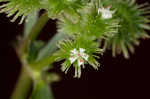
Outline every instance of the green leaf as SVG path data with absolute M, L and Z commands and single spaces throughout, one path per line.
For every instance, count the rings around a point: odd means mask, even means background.
M 42 82 L 44 81 L 41 81 L 37 82 L 35 86 L 32 94 L 30 98 L 31 99 L 54 99 L 53 94 L 52 96 L 52 92 L 50 86 L 46 83 Z
M 26 47 L 29 47 L 29 44 L 36 39 L 38 35 L 49 19 L 47 15 L 47 13 L 45 13 L 41 15 L 39 19 L 38 19 L 36 23 L 30 31 L 27 37 L 25 37 L 21 45 L 20 46 L 20 53 L 24 54 L 25 53 L 26 53 L 28 48 Z M 23 56 L 22 54 L 21 56 Z
M 42 41 L 38 40 L 38 41 L 31 42 L 31 43 L 28 48 L 28 54 L 27 59 L 29 63 L 30 63 L 34 62 L 37 58 L 37 57 L 39 50 L 46 44 Z
M 40 50 L 37 60 L 40 60 L 51 55 L 53 54 L 51 53 L 54 53 L 57 49 L 57 42 L 60 40 L 65 39 L 63 38 L 67 37 L 67 35 L 63 33 L 57 33 L 48 43 L 42 50 L 41 48 L 41 52 Z
M 31 15 L 28 15 L 25 23 L 24 34 L 25 37 L 29 34 L 31 30 L 37 21 L 38 17 L 38 11 L 34 11 L 36 12 L 29 14 Z
M 44 58 L 38 61 L 35 61 L 30 64 L 30 66 L 36 70 L 40 71 L 41 70 L 45 67 L 51 64 L 55 61 L 56 57 L 57 56 L 51 55 L 49 56 Z

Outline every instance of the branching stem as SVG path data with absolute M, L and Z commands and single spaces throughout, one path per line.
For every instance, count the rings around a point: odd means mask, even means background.
M 47 22 L 49 19 L 47 15 L 47 13 L 44 13 L 37 21 L 35 25 L 33 27 L 29 33 L 29 35 L 25 37 L 21 43 L 20 44 L 18 49 L 16 49 L 16 51 L 20 60 L 22 63 L 22 68 L 18 81 L 10 99 L 27 99 L 29 93 L 32 87 L 34 81 L 34 77 L 32 69 L 29 67 L 25 57 L 23 56 L 26 54 L 26 50 L 30 43 L 31 42 L 35 40 L 41 30 Z

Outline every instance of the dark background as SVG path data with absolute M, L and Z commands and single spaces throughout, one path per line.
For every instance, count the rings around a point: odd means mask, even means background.
M 55 63 L 54 66 L 55 66 L 54 71 L 58 72 L 62 76 L 62 80 L 59 82 L 53 84 L 53 88 L 54 96 L 58 99 L 99 99 L 116 98 L 120 99 L 129 98 L 133 98 L 149 99 L 150 90 L 149 86 L 150 82 L 149 83 L 150 77 L 150 68 L 149 70 L 150 62 L 150 39 L 145 39 L 147 40 L 141 40 L 140 46 L 136 47 L 135 54 L 131 54 L 131 56 L 129 60 L 124 59 L 122 55 L 118 55 L 115 59 L 111 55 L 111 51 L 107 51 L 104 55 L 100 60 L 102 64 L 101 68 L 97 71 L 92 69 L 91 67 L 87 66 L 85 70 L 83 70 L 81 79 L 75 79 L 69 74 L 65 75 L 59 70 L 60 63 Z M 14 42 L 17 38 L 22 33 L 23 29 L 23 25 L 19 25 L 17 24 L 19 20 L 18 20 L 14 23 L 9 22 L 9 19 L 5 17 L 7 16 L 4 14 L 0 14 L 0 71 L 1 75 L 0 82 L 3 84 L 0 84 L 0 89 L 2 92 L 1 91 L 0 95 L 0 99 L 8 99 L 12 92 L 20 72 L 21 66 L 21 65 L 13 47 Z M 41 33 L 38 39 L 42 39 L 42 40 L 46 41 L 56 33 L 56 28 L 55 21 L 50 20 L 44 28 Z M 147 0 L 143 0 L 138 3 L 144 2 Z M 3 96 L 5 98 L 1 98 Z

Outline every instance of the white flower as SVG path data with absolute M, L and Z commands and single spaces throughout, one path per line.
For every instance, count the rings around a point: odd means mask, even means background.
M 100 14 L 102 14 L 102 18 L 104 19 L 108 19 L 112 18 L 112 14 L 116 13 L 114 12 L 116 11 L 110 11 L 110 7 L 106 7 L 108 8 L 98 8 L 98 14 L 102 13 Z
M 76 49 L 71 50 L 70 57 L 69 59 L 72 65 L 77 59 L 78 66 L 80 67 L 81 65 L 84 66 L 84 61 L 88 61 L 88 57 L 89 57 L 85 52 L 84 54 L 85 50 L 86 49 L 80 48 L 79 47 L 79 51 Z

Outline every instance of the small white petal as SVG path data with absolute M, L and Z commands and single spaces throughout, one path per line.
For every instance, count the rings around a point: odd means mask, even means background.
M 85 49 L 81 48 L 79 49 L 80 53 L 84 53 Z
M 71 63 L 71 64 L 75 62 L 76 61 L 78 57 L 70 57 L 69 59 Z
M 71 49 L 71 54 L 77 54 L 79 52 L 75 49 L 73 49 L 72 51 Z
M 83 65 L 84 65 L 84 61 L 88 61 L 88 57 L 89 57 L 85 52 L 84 54 L 85 50 L 86 49 L 80 48 L 79 47 L 79 51 L 75 49 L 71 50 L 71 53 L 69 59 L 71 64 L 73 64 L 77 59 L 77 63 L 80 68 L 82 64 Z

